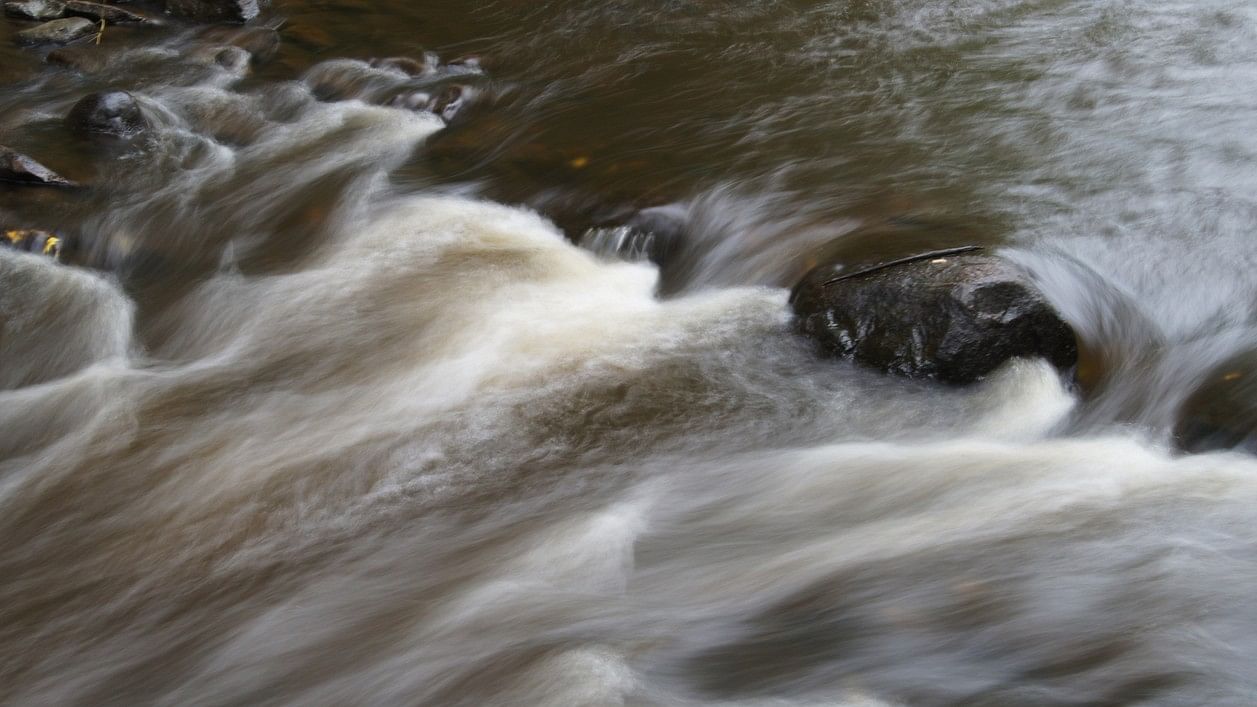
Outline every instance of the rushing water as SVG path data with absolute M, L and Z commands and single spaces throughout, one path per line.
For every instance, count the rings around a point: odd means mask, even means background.
M 0 140 L 93 187 L 84 191 L 0 190 L 0 215 L 74 235 L 76 267 L 0 250 L 0 703 L 24 705 L 487 705 L 1251 705 L 1257 702 L 1257 463 L 1241 452 L 1182 455 L 1170 444 L 1182 404 L 1223 369 L 1241 418 L 1256 369 L 1229 370 L 1257 349 L 1257 131 L 1257 8 L 1240 0 L 1153 3 L 1112 0 L 660 0 L 543 1 L 279 0 L 265 21 L 284 20 L 279 55 L 250 72 L 215 64 L 216 38 L 176 23 L 157 29 L 107 28 L 94 71 L 44 66 L 41 52 L 12 47 L 13 23 L 0 22 Z M 873 254 L 975 242 L 1002 247 L 1035 274 L 1088 350 L 1077 388 L 1040 362 L 1016 362 L 969 389 L 910 383 L 821 358 L 791 331 L 786 287 L 826 253 Z M 657 206 L 686 221 L 686 238 L 663 268 L 579 249 L 557 228 L 613 206 Z M 81 94 L 109 86 L 135 92 L 154 127 L 141 139 L 100 143 L 70 134 L 60 119 Z M 453 122 L 381 104 L 455 82 L 475 89 L 471 106 Z M 415 77 L 364 60 L 427 52 L 446 63 Z M 608 228 L 586 243 L 609 252 L 626 245 Z

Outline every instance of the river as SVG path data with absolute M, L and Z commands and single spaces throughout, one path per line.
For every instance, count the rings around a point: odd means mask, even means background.
M 1182 452 L 1184 409 L 1225 401 L 1224 423 L 1257 429 L 1257 130 L 1257 7 L 1244 1 L 978 0 L 277 0 L 260 22 L 279 27 L 279 53 L 249 72 L 214 60 L 222 38 L 174 21 L 158 28 L 107 27 L 85 71 L 55 66 L 11 41 L 20 24 L 0 20 L 0 138 L 90 189 L 0 188 L 0 215 L 72 235 L 72 264 L 0 249 L 0 703 L 19 705 L 926 705 L 1251 705 L 1257 702 L 1257 467 L 1244 434 Z M 835 252 L 871 256 L 977 242 L 1025 265 L 1078 334 L 1085 354 L 1077 385 L 1039 361 L 1016 361 L 969 388 L 908 381 L 821 357 L 792 328 L 788 289 L 811 264 Z M 685 238 L 662 268 L 570 231 L 594 211 L 657 206 L 685 222 Z M 109 87 L 133 92 L 151 124 L 139 139 L 104 141 L 77 136 L 61 119 L 81 95 Z M 392 97 L 462 85 L 467 104 L 453 121 L 388 105 Z M 368 60 L 426 56 L 430 68 L 414 77 Z

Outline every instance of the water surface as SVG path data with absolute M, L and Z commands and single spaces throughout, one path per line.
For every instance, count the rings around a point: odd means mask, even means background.
M 74 236 L 73 265 L 0 251 L 0 701 L 17 704 L 1250 705 L 1255 700 L 1257 463 L 1233 446 L 1252 425 L 1257 138 L 1252 130 L 1257 11 L 1244 2 L 914 1 L 278 2 L 261 22 L 281 27 L 278 56 L 244 73 L 214 62 L 222 37 L 174 22 L 157 29 L 107 28 L 93 70 L 61 69 L 10 43 L 17 24 L 0 22 L 0 140 L 91 186 L 73 193 L 0 188 L 0 216 Z M 811 264 L 835 255 L 856 259 L 973 243 L 995 246 L 1027 267 L 1078 333 L 1088 354 L 1076 386 L 1040 362 L 1016 361 L 975 387 L 949 388 L 891 378 L 819 357 L 791 328 L 787 289 Z M 663 267 L 574 245 L 586 228 L 648 206 L 683 219 L 687 237 Z M 103 142 L 72 135 L 61 118 L 85 92 L 112 87 L 133 91 L 154 125 L 143 139 Z M 1200 386 L 1226 383 L 1220 422 L 1240 434 L 1209 455 L 1174 451 L 1175 428 Z M 457 85 L 474 97 L 453 122 L 387 105 L 395 98 Z M 436 68 L 415 76 L 365 63 L 374 57 L 426 55 Z

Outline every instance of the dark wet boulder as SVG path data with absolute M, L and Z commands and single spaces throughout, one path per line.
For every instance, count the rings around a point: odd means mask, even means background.
M 166 0 L 165 7 L 167 13 L 180 17 L 205 22 L 243 23 L 257 17 L 263 7 L 267 4 L 266 0 Z
M 17 33 L 16 38 L 19 43 L 27 45 L 52 44 L 67 44 L 96 34 L 98 30 L 97 25 L 91 21 L 80 17 L 73 17 L 53 20 Z
M 792 292 L 791 301 L 801 332 L 817 341 L 827 353 L 887 372 L 955 384 L 967 384 L 981 379 L 1010 358 L 1043 358 L 1062 370 L 1073 367 L 1078 357 L 1075 334 L 1037 289 L 1026 272 L 1006 260 L 973 247 L 931 253 L 845 272 L 839 263 L 815 267 Z
M 640 209 L 622 222 L 588 229 L 579 238 L 579 245 L 602 255 L 633 261 L 648 260 L 666 270 L 683 242 L 687 222 L 685 208 L 675 204 Z
M 17 18 L 42 22 L 61 18 L 65 16 L 66 12 L 65 4 L 59 0 L 9 0 L 4 3 L 4 13 L 8 16 Z
M 87 18 L 99 21 L 103 20 L 108 24 L 157 24 L 156 20 L 142 14 L 121 7 L 83 0 L 64 0 L 65 13 L 69 15 Z
M 0 145 L 0 181 L 24 184 L 54 186 L 75 186 L 73 182 L 54 172 L 30 157 Z
M 147 128 L 147 121 L 137 100 L 130 93 L 123 91 L 107 91 L 87 95 L 73 106 L 66 118 L 67 124 L 73 129 L 80 132 L 128 137 L 138 134 Z
M 1234 448 L 1257 454 L 1257 352 L 1250 351 L 1235 356 L 1211 369 L 1201 380 L 1179 408 L 1173 434 L 1176 445 L 1184 451 L 1196 453 Z

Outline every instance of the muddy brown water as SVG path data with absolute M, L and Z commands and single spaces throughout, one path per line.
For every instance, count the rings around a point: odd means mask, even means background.
M 25 151 L 88 189 L 0 188 L 0 216 L 20 226 L 55 229 L 75 242 L 67 264 L 0 250 L 0 702 L 7 704 L 316 705 L 1252 705 L 1257 697 L 1257 605 L 1248 586 L 1257 574 L 1257 463 L 1247 453 L 1257 420 L 1253 383 L 1257 142 L 1252 129 L 1257 13 L 1247 2 L 818 0 L 443 2 L 279 1 L 258 21 L 281 37 L 276 56 L 245 71 L 216 62 L 227 35 L 173 20 L 158 28 L 106 27 L 101 44 L 72 47 L 79 69 L 44 62 L 49 50 L 16 47 L 17 21 L 0 20 L 0 143 Z M 1016 361 L 975 387 L 947 388 L 890 378 L 820 357 L 791 330 L 787 289 L 811 263 L 838 256 L 858 264 L 967 244 L 995 248 L 1024 265 L 1079 334 L 1086 353 L 1080 390 L 1037 361 Z M 81 95 L 113 87 L 134 93 L 151 128 L 131 141 L 78 136 L 62 120 Z M 624 241 L 583 232 L 653 206 L 684 222 L 684 238 L 663 268 L 624 256 Z M 453 87 L 468 99 L 453 121 L 388 105 Z M 417 76 L 367 63 L 393 55 L 429 61 Z M 1178 451 L 1173 435 L 1200 429 L 1211 441 Z

